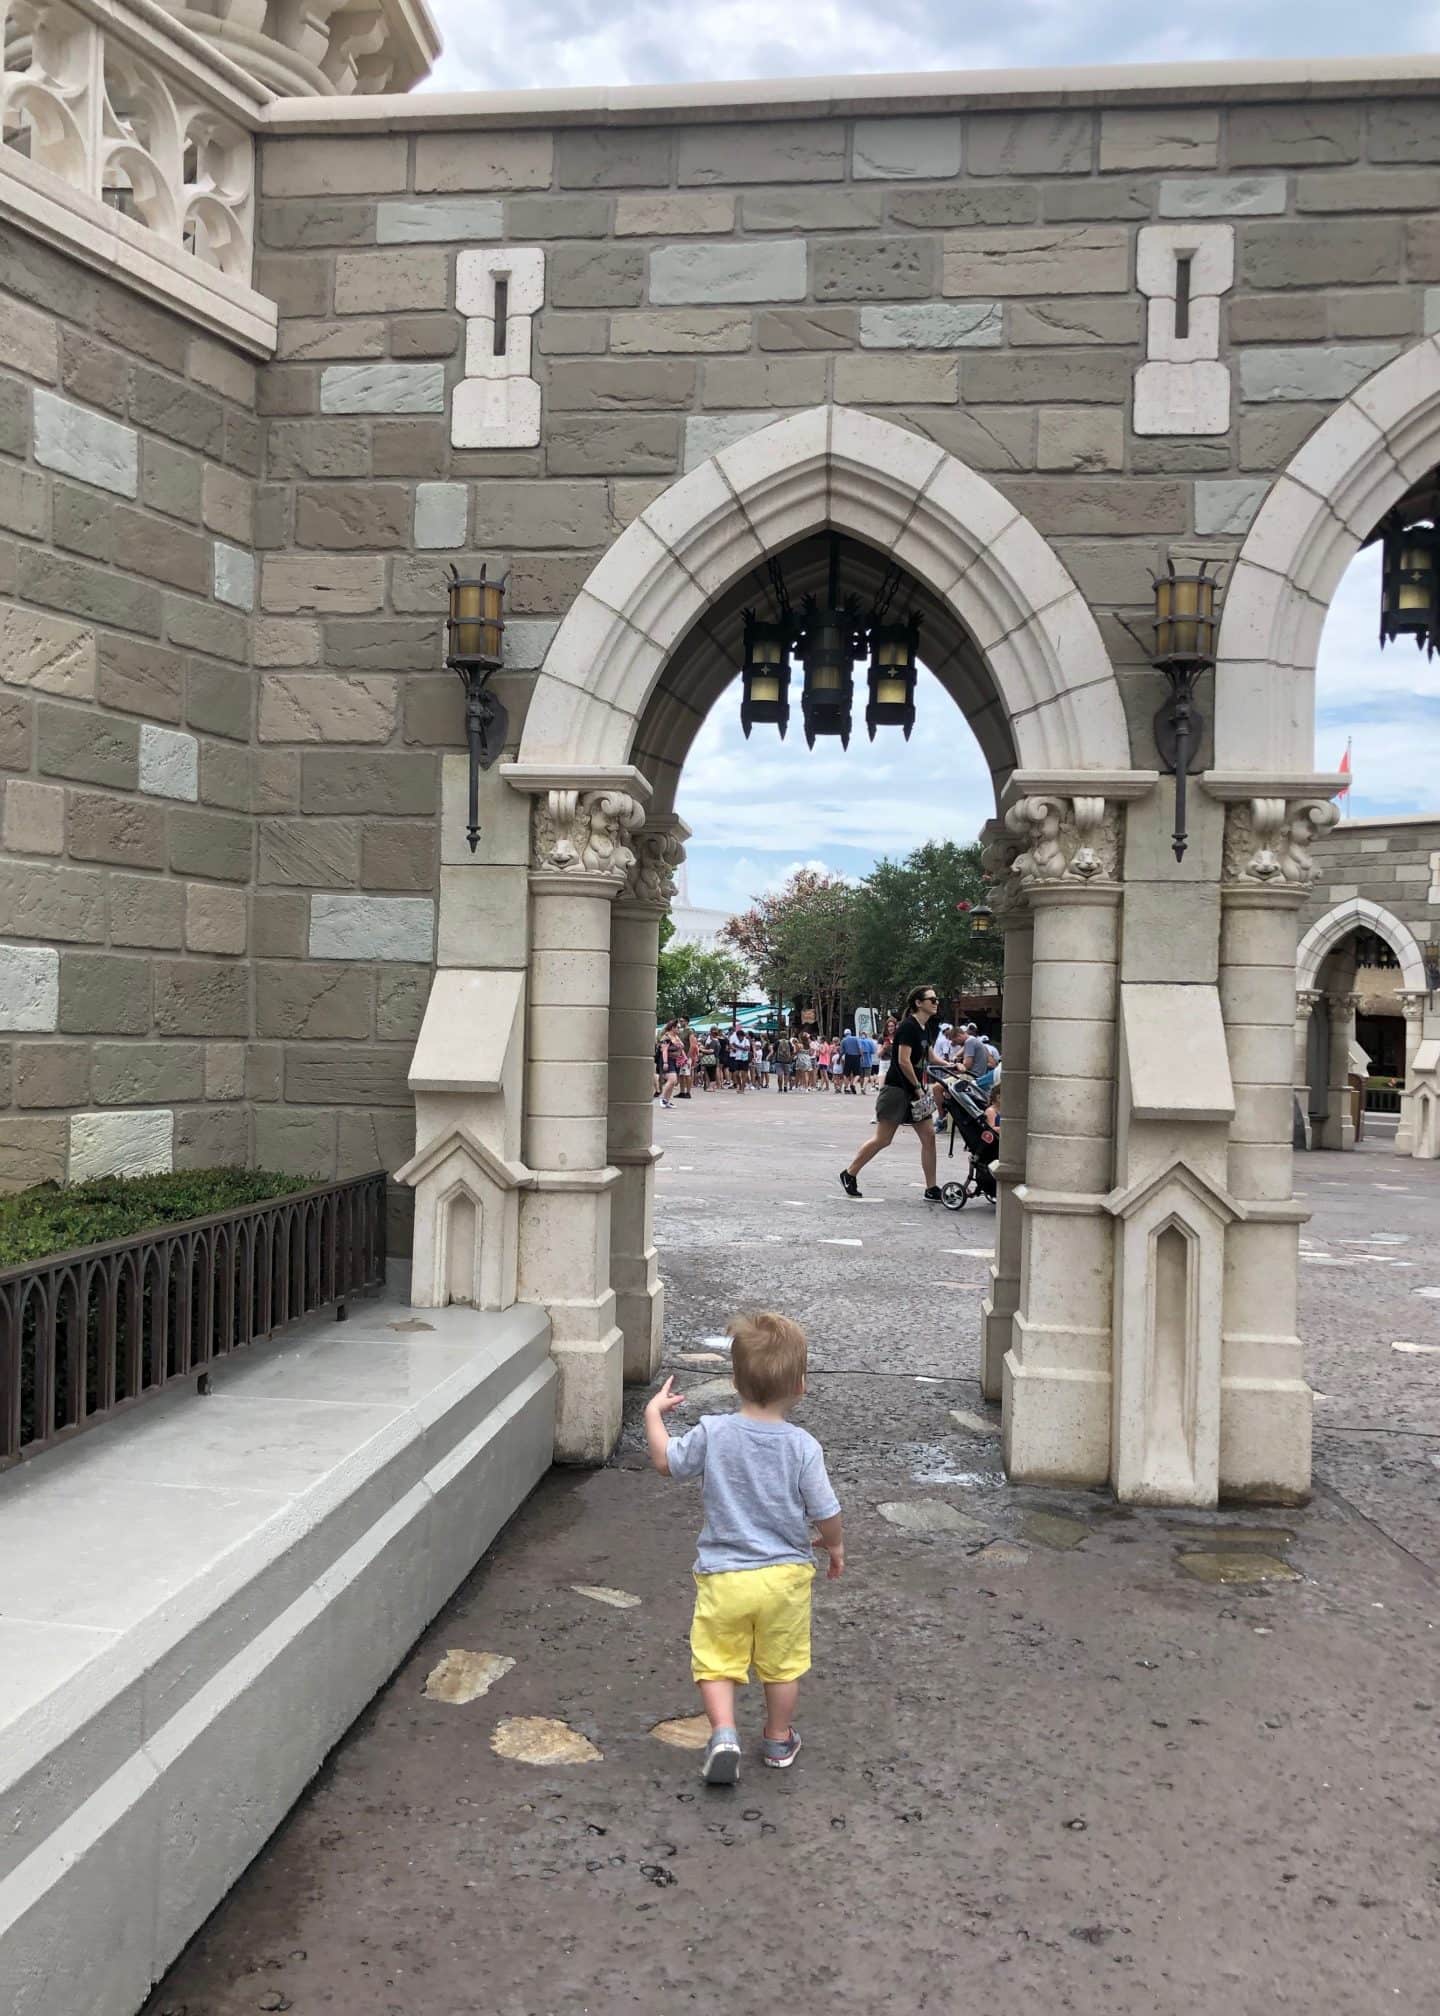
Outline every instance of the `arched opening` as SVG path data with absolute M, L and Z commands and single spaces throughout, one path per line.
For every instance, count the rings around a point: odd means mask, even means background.
M 1427 968 L 1419 945 L 1408 925 L 1372 899 L 1356 896 L 1337 903 L 1303 935 L 1297 954 L 1297 1104 L 1308 1146 L 1346 1150 L 1367 1137 L 1402 1154 L 1414 1153 L 1413 1106 L 1416 1064 L 1427 997 Z

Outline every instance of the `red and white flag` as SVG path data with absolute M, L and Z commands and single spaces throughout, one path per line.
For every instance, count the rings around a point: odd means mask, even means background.
M 1351 756 L 1351 739 L 1347 738 L 1346 748 L 1342 759 L 1338 767 L 1339 774 L 1345 777 L 1345 783 L 1339 787 L 1333 795 L 1337 799 L 1344 797 L 1350 790 Z

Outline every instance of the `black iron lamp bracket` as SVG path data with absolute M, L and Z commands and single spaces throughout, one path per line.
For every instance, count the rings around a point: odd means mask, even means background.
M 464 663 L 454 667 L 463 682 L 465 691 L 465 727 L 469 758 L 469 776 L 467 840 L 470 851 L 475 853 L 479 838 L 479 773 L 491 769 L 504 747 L 508 732 L 508 711 L 497 695 L 490 691 L 488 683 L 494 668 L 487 665 Z

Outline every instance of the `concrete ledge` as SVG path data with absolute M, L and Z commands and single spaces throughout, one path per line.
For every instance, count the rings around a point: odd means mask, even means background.
M 323 1760 L 550 1464 L 556 1382 L 544 1312 L 526 1306 L 488 1315 L 453 1307 L 423 1315 L 391 1303 L 363 1305 L 342 1329 L 323 1317 L 216 1374 L 211 1398 L 178 1393 L 0 1481 L 0 2006 L 11 2016 L 129 2016 L 257 1852 Z

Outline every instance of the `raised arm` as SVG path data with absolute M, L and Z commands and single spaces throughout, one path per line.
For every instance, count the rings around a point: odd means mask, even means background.
M 665 1424 L 665 1416 L 684 1404 L 684 1396 L 675 1392 L 673 1376 L 669 1376 L 648 1402 L 643 1416 L 649 1453 L 653 1467 L 662 1475 L 670 1476 L 668 1453 L 670 1439 Z

